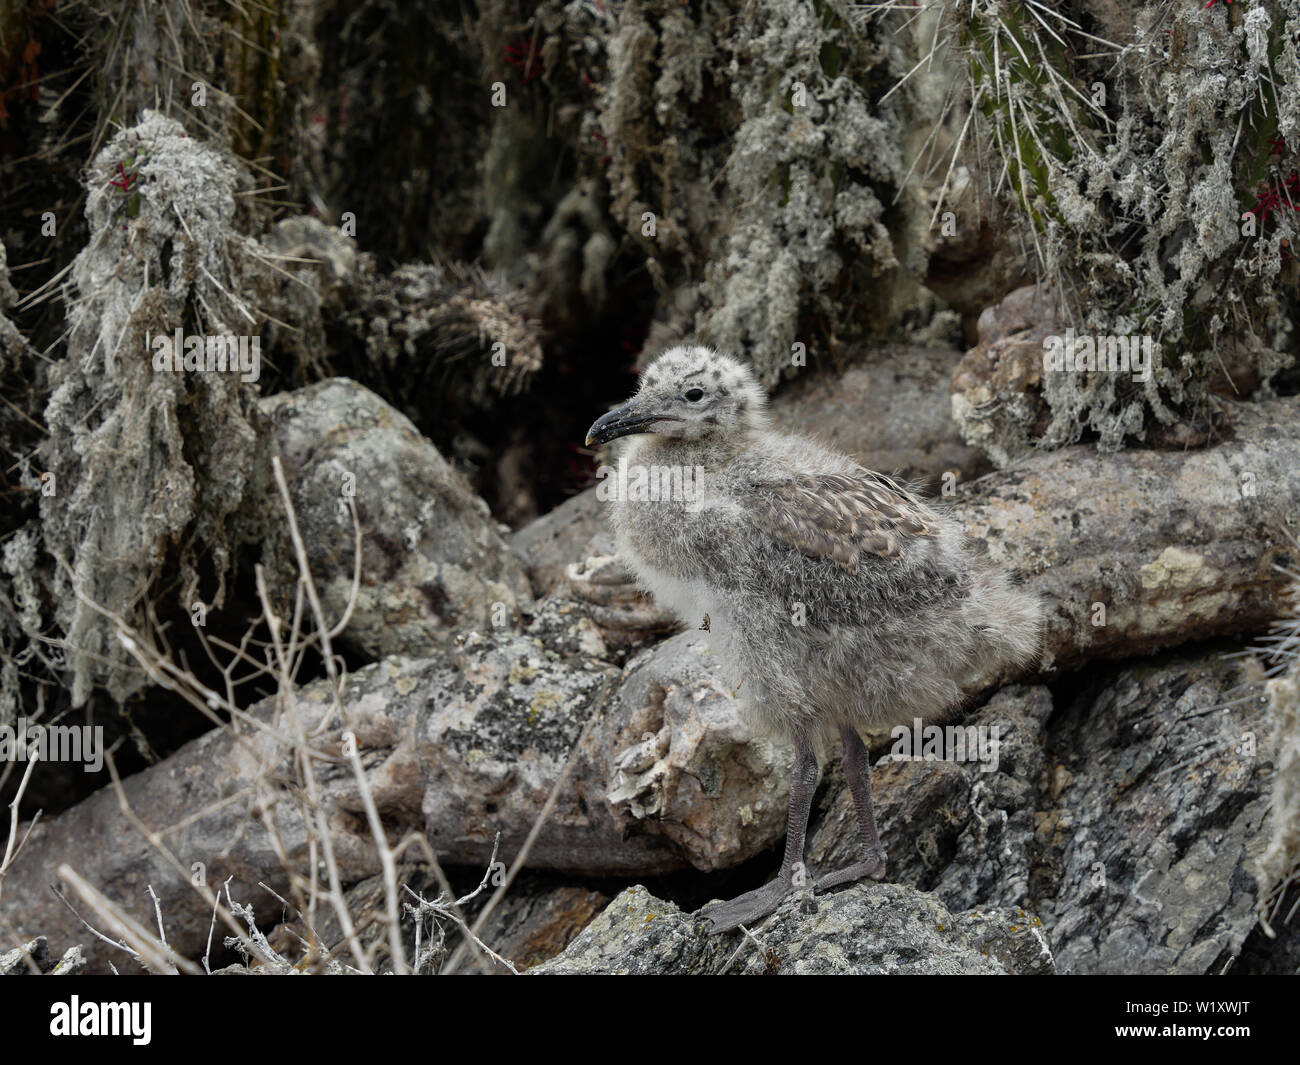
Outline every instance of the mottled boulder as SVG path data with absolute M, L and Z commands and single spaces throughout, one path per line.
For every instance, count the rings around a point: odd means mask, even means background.
M 1053 724 L 1048 737 L 1050 785 L 1039 809 L 1034 844 L 1048 878 L 1033 894 L 1064 972 L 1215 973 L 1237 952 L 1256 922 L 1256 902 L 1270 886 L 1256 882 L 1256 861 L 1266 845 L 1274 740 L 1260 690 L 1240 687 L 1252 677 L 1238 665 L 1211 657 L 1126 668 L 1101 691 L 1082 693 Z
M 724 682 L 728 671 L 711 646 L 707 632 L 687 631 L 638 656 L 629 665 L 615 701 L 619 731 L 605 733 L 612 771 L 606 797 L 621 831 L 629 836 L 648 835 L 673 841 L 674 850 L 702 870 L 727 868 L 759 853 L 782 835 L 785 824 L 791 751 L 754 737 L 740 719 L 738 698 Z
M 0 952 L 0 976 L 37 974 L 42 975 L 70 975 L 85 967 L 86 962 L 83 949 L 78 945 L 71 946 L 57 959 L 51 952 L 46 936 L 38 936 L 19 947 Z
M 683 974 L 820 975 L 911 974 L 980 975 L 1052 973 L 1052 953 L 1035 916 L 1012 910 L 952 914 L 933 896 L 902 886 L 871 882 L 810 899 L 792 895 L 755 933 L 757 945 L 738 932 L 722 936 L 705 935 L 702 922 L 637 886 L 621 893 L 558 957 L 530 971 L 537 974 Z
M 554 598 L 575 608 L 577 612 L 589 618 L 599 632 L 603 642 L 610 651 L 621 656 L 679 631 L 683 626 L 675 614 L 658 604 L 652 596 L 638 587 L 624 564 L 613 554 L 587 555 L 582 562 L 570 565 L 565 578 L 551 594 Z
M 548 598 L 539 605 L 529 629 L 558 650 L 593 646 L 589 632 L 594 627 L 604 651 L 614 658 L 679 630 L 677 619 L 634 585 L 631 575 L 615 556 L 614 539 L 605 519 L 605 508 L 593 487 L 575 496 L 512 535 L 510 548 L 523 560 L 537 594 Z
M 530 637 L 511 634 L 471 635 L 444 657 L 431 663 L 420 687 L 427 702 L 415 734 L 413 756 L 423 775 L 421 806 L 429 841 L 449 861 L 480 866 L 490 858 L 496 833 L 501 832 L 501 853 L 508 861 L 522 845 L 561 772 L 572 761 L 568 783 L 560 791 L 555 807 L 531 853 L 532 866 L 579 872 L 665 871 L 685 864 L 665 840 L 647 837 L 625 840 L 604 799 L 607 774 L 606 732 L 620 728 L 609 713 L 620 675 L 617 668 L 595 661 L 561 659 Z
M 605 875 L 666 873 L 691 865 L 702 870 L 727 868 L 754 856 L 779 838 L 784 826 L 789 752 L 752 738 L 740 720 L 736 697 L 718 680 L 722 670 L 703 633 L 683 633 L 632 660 L 624 674 L 594 660 L 562 660 L 526 636 L 469 637 L 429 678 L 426 690 L 438 693 L 416 739 L 416 758 L 425 776 L 424 815 L 431 842 L 450 860 L 474 865 L 488 860 L 495 834 L 500 830 L 502 854 L 516 853 L 573 750 L 572 773 L 531 853 L 531 866 Z
M 607 644 L 600 626 L 593 620 L 588 604 L 573 599 L 557 591 L 537 602 L 531 611 L 525 614 L 527 634 L 539 640 L 547 649 L 563 656 L 579 656 L 613 661 L 615 656 Z
M 962 440 L 950 412 L 951 379 L 961 355 L 952 350 L 901 346 L 873 347 L 864 360 L 840 374 L 828 373 L 801 376 L 775 396 L 770 407 L 774 429 L 814 437 L 873 469 L 924 483 L 930 491 L 938 491 L 946 472 L 956 480 L 966 480 L 986 472 L 991 467 L 980 450 Z
M 613 538 L 604 519 L 603 504 L 597 499 L 594 487 L 572 497 L 549 512 L 516 532 L 510 538 L 511 549 L 523 560 L 535 591 L 539 596 L 548 593 L 564 580 L 568 568 L 591 555 L 610 554 L 613 550 Z
M 723 869 L 753 856 L 779 837 L 784 817 L 787 753 L 753 742 L 738 719 L 735 697 L 713 679 L 720 671 L 699 634 L 685 634 L 639 657 L 624 673 L 606 661 L 557 654 L 526 633 L 503 631 L 469 635 L 425 660 L 394 656 L 347 676 L 344 701 L 379 812 L 392 839 L 422 831 L 444 863 L 485 867 L 499 832 L 501 860 L 514 861 L 558 781 L 555 804 L 529 855 L 530 866 L 584 875 L 653 876 L 688 868 Z M 299 869 L 311 851 L 296 792 L 282 785 L 296 776 L 293 753 L 270 732 L 213 730 L 161 762 L 123 782 L 128 802 L 187 867 L 201 862 L 208 884 L 232 880 L 233 896 L 269 920 L 280 906 L 258 883 L 286 891 L 282 852 Z M 57 943 L 79 935 L 78 927 L 45 887 L 65 862 L 143 921 L 152 922 L 149 886 L 159 894 L 171 944 L 184 953 L 200 949 L 210 923 L 211 907 L 154 849 L 122 813 L 110 788 L 55 817 L 42 820 L 5 884 L 0 919 L 31 936 L 40 931 Z M 380 869 L 355 780 L 346 764 L 332 763 L 318 768 L 322 808 L 331 828 L 341 877 L 347 886 L 375 877 Z M 328 685 L 320 681 L 298 691 L 295 704 L 304 729 L 310 734 L 331 710 Z M 285 706 L 270 698 L 250 708 L 255 717 L 288 731 Z M 315 743 L 326 756 L 338 754 L 343 737 L 335 719 Z M 87 955 L 102 970 L 105 947 L 90 940 Z M 268 835 L 262 810 L 277 826 L 278 840 Z
M 1278 568 L 1293 566 L 1297 554 L 1286 532 L 1300 524 L 1300 400 L 1292 398 L 1239 405 L 1235 436 L 1199 452 L 1135 450 L 1103 455 L 1087 444 L 1036 455 L 1014 471 L 1004 471 L 957 488 L 955 512 L 974 541 L 998 564 L 1018 570 L 1046 602 L 1043 669 L 1071 666 L 1090 659 L 1131 657 L 1191 641 L 1262 630 L 1286 607 L 1286 582 Z
M 1055 709 L 1045 687 L 1005 688 L 965 724 L 999 727 L 1001 743 L 996 770 L 986 773 L 977 761 L 888 761 L 874 769 L 877 814 L 888 855 L 888 879 L 930 890 L 952 910 L 1020 906 L 1039 914 L 1062 973 L 1209 973 L 1238 951 L 1253 927 L 1260 890 L 1254 864 L 1265 844 L 1273 736 L 1258 689 L 1243 689 L 1249 671 L 1215 655 L 1116 669 Z M 857 858 L 857 831 L 848 794 L 840 792 L 811 836 L 807 860 L 814 875 Z
M 424 654 L 462 632 L 517 621 L 520 607 L 531 600 L 531 589 L 522 565 L 505 543 L 484 502 L 408 420 L 372 392 L 342 377 L 290 393 L 275 394 L 260 403 L 272 423 L 269 449 L 281 456 L 309 559 L 328 616 L 332 621 L 342 616 L 351 591 L 355 565 L 354 536 L 346 499 L 354 497 L 361 527 L 361 582 L 357 604 L 343 638 L 372 659 L 391 654 Z M 268 549 L 281 597 L 289 597 L 297 573 L 284 521 L 271 521 Z M 284 513 L 279 496 L 265 503 L 275 515 Z
M 1051 414 L 1041 392 L 1043 369 L 1044 338 L 1065 332 L 1058 320 L 1059 310 L 1054 290 L 1045 285 L 1029 285 L 1016 289 L 998 303 L 986 308 L 978 317 L 978 343 L 962 357 L 951 380 L 951 413 L 954 427 L 965 442 L 986 452 L 998 467 L 1010 466 L 1035 450 L 1033 442 L 1045 428 Z

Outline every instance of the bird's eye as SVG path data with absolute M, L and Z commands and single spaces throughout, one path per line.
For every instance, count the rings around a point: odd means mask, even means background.
M 699 388 L 692 388 L 684 394 L 684 398 L 688 401 L 692 402 L 696 402 L 703 398 L 704 394 L 703 390 Z

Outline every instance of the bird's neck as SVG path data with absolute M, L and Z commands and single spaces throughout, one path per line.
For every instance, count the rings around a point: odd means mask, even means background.
M 627 453 L 628 462 L 659 466 L 701 467 L 708 472 L 716 470 L 736 457 L 749 443 L 749 433 L 739 433 L 726 438 L 712 438 L 697 440 L 678 439 L 649 434 L 636 439 Z

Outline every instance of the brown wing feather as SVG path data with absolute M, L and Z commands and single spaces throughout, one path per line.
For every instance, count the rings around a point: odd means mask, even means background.
M 860 554 L 864 551 L 885 558 L 902 559 L 907 543 L 916 538 L 933 538 L 939 534 L 925 507 L 890 479 L 868 470 L 859 475 L 824 475 L 753 485 L 753 492 L 744 502 L 756 526 L 809 556 L 829 559 L 849 573 L 857 573 Z

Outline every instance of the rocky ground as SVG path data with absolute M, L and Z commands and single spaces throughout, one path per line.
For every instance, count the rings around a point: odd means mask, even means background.
M 1260 666 L 1230 634 L 1265 626 L 1280 589 L 1270 567 L 1289 558 L 1286 540 L 1259 535 L 1300 499 L 1300 414 L 1293 399 L 1242 407 L 1235 437 L 1192 455 L 1138 450 L 1104 458 L 1083 446 L 1041 456 L 1012 471 L 987 475 L 941 414 L 945 396 L 932 368 L 958 355 L 883 352 L 832 387 L 798 389 L 777 400 L 778 423 L 810 426 L 867 462 L 960 487 L 953 501 L 975 537 L 1049 598 L 1046 668 L 995 691 L 961 723 L 998 729 L 996 763 L 894 759 L 889 736 L 873 736 L 877 807 L 890 862 L 888 881 L 790 901 L 754 936 L 705 937 L 683 908 L 772 873 L 783 834 L 789 752 L 748 735 L 705 631 L 680 632 L 622 576 L 591 491 L 506 539 L 433 447 L 363 387 L 342 380 L 264 401 L 325 603 L 342 611 L 353 566 L 351 534 L 319 500 L 333 469 L 349 469 L 374 490 L 361 493 L 362 587 L 342 643 L 375 663 L 350 673 L 344 691 L 372 793 L 390 837 L 421 831 L 447 866 L 469 871 L 517 853 L 561 780 L 529 858 L 530 873 L 479 933 L 491 947 L 540 972 L 918 972 L 1207 973 L 1227 969 L 1259 933 L 1256 909 L 1269 890 L 1258 861 L 1268 842 L 1279 720 L 1265 695 Z M 302 854 L 310 841 L 288 792 L 269 802 L 257 782 L 293 768 L 276 740 L 216 729 L 124 783 L 127 802 L 157 827 L 185 866 L 196 860 L 267 928 L 283 909 L 262 887 L 288 891 L 279 853 Z M 114 952 L 84 932 L 44 886 L 62 866 L 92 872 L 99 889 L 129 908 L 156 891 L 172 947 L 184 955 L 202 951 L 212 912 L 105 790 L 37 826 L 21 863 L 8 875 L 0 916 L 23 933 L 45 935 L 58 955 L 79 943 L 90 968 L 104 967 Z M 336 769 L 319 780 L 343 880 L 361 900 L 380 872 L 354 777 Z M 854 859 L 854 821 L 837 766 L 825 771 L 807 852 L 812 875 Z M 331 683 L 324 679 L 304 687 L 298 701 L 305 729 L 330 728 Z M 1251 502 L 1233 498 L 1241 465 L 1257 469 L 1267 490 Z M 1294 968 L 1294 959 L 1251 946 L 1254 967 Z M 251 707 L 252 718 L 284 720 L 274 697 Z M 890 404 L 854 403 L 889 380 Z
M 104 729 L 112 770 L 0 760 L 0 804 L 22 815 L 0 825 L 0 972 L 332 972 L 1198 974 L 1300 972 L 1300 673 L 1300 389 L 1294 169 L 1300 156 L 1300 0 L 1251 5 L 1070 0 L 1050 25 L 1026 4 L 881 5 L 723 0 L 570 0 L 396 5 L 379 0 L 209 5 L 17 1 L 0 25 L 0 392 L 0 721 L 82 722 Z M 709 632 L 679 623 L 632 584 L 614 552 L 582 435 L 657 351 L 690 336 L 746 358 L 773 391 L 773 424 L 817 437 L 953 509 L 978 550 L 1019 575 L 1046 606 L 1042 661 L 978 694 L 957 723 L 999 741 L 974 762 L 947 745 L 905 759 L 891 735 L 869 735 L 889 875 L 819 897 L 797 892 L 762 927 L 709 939 L 691 914 L 705 902 L 761 886 L 779 867 L 791 751 L 749 735 Z M 1044 342 L 1073 327 L 1163 339 L 1154 374 L 1048 371 Z M 823 766 L 806 852 L 812 876 L 854 859 L 853 811 L 838 765 Z M 157 365 L 153 341 L 179 332 L 259 341 L 257 374 Z

